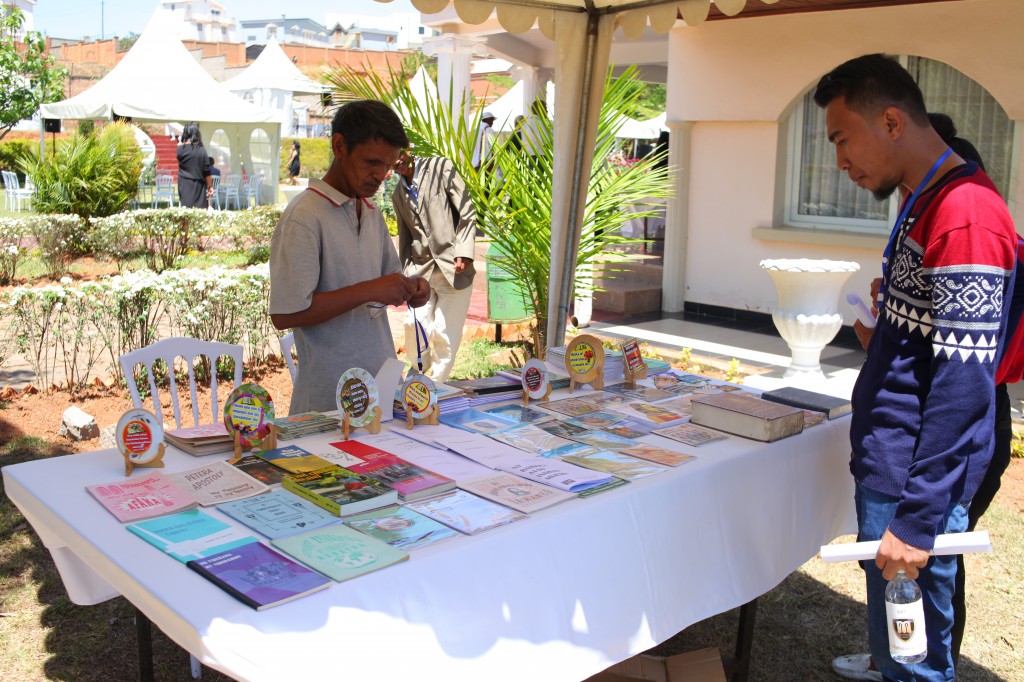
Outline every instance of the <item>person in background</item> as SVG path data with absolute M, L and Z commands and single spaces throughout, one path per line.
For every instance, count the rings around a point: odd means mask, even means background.
M 212 193 L 210 158 L 204 147 L 198 126 L 194 123 L 189 123 L 184 128 L 177 148 L 179 201 L 182 207 L 207 208 L 209 204 L 209 197 Z
M 297 184 L 297 178 L 301 168 L 300 153 L 301 149 L 297 140 L 293 140 L 288 162 L 289 184 L 293 186 Z
M 884 255 L 879 317 L 852 395 L 851 460 L 860 541 L 880 540 L 876 560 L 862 563 L 866 575 L 870 653 L 876 667 L 888 680 L 951 681 L 954 677 L 951 636 L 956 569 L 956 556 L 930 556 L 937 534 L 964 532 L 968 523 L 967 509 L 983 478 L 991 458 L 995 408 L 995 368 L 1004 346 L 1017 239 L 1007 206 L 983 171 L 955 154 L 930 125 L 921 91 L 908 72 L 893 58 L 878 53 L 849 60 L 821 78 L 814 93 L 815 102 L 824 109 L 828 139 L 834 144 L 839 169 L 881 201 L 902 187 L 908 192 Z M 900 665 L 890 656 L 884 594 L 887 582 L 900 571 L 918 582 L 923 596 L 928 655 L 921 663 Z M 960 295 L 964 290 L 979 294 L 977 299 Z
M 210 156 L 209 161 L 210 166 L 211 176 L 220 176 L 221 172 L 219 168 L 215 166 L 215 161 L 214 157 Z
M 476 213 L 472 200 L 461 177 L 450 160 L 442 157 L 416 158 L 402 151 L 394 168 L 400 179 L 391 194 L 398 225 L 399 254 L 407 277 L 421 276 L 429 281 L 431 294 L 427 303 L 418 311 L 410 310 L 405 323 L 406 355 L 415 364 L 420 361 L 420 371 L 427 373 L 436 383 L 445 383 L 450 373 L 458 351 L 472 292 Z M 417 323 L 423 327 L 420 334 Z
M 497 136 L 497 134 L 493 129 L 493 124 L 495 120 L 495 116 L 489 111 L 484 111 L 477 132 L 477 137 L 471 162 L 474 169 L 479 171 L 482 167 L 486 168 L 488 159 Z
M 1018 255 L 1008 319 L 1005 350 L 996 370 L 994 447 L 992 458 L 968 510 L 968 531 L 973 531 L 981 517 L 985 514 L 1001 485 L 1001 478 L 1009 464 L 1011 453 L 1012 429 L 1012 414 L 1007 384 L 1019 381 L 1024 373 L 1024 327 L 1020 323 L 1024 314 L 1024 274 L 1021 270 L 1021 264 L 1024 260 L 1024 243 L 1018 237 Z M 984 172 L 985 167 L 979 152 L 971 142 L 958 136 L 954 122 L 947 114 L 928 113 L 929 122 L 942 139 L 955 153 L 966 161 L 975 163 Z M 953 596 L 953 624 L 951 634 L 951 646 L 954 668 L 958 665 L 966 618 L 965 592 L 966 586 L 964 555 L 957 555 L 956 587 Z M 882 682 L 883 677 L 874 665 L 869 652 L 838 656 L 833 662 L 833 669 L 841 676 L 851 679 Z M 867 349 L 872 331 L 859 326 L 858 332 L 862 345 Z M 871 300 L 876 302 L 881 280 L 876 278 L 871 285 Z M 871 310 L 877 315 L 877 307 Z
M 404 277 L 397 253 L 379 209 L 370 201 L 394 166 L 401 150 L 410 144 L 399 119 L 387 105 L 373 100 L 347 102 L 337 110 L 332 122 L 332 163 L 323 179 L 310 179 L 309 187 L 290 200 L 277 225 L 271 241 L 269 311 L 273 325 L 279 330 L 294 329 L 296 347 L 300 360 L 289 413 L 334 410 L 337 382 L 344 371 L 357 366 L 375 375 L 387 359 L 397 357 L 386 312 L 387 305 L 421 307 L 430 297 L 429 283 L 422 277 Z

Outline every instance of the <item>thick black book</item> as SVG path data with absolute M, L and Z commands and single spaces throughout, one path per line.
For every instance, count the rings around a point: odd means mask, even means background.
M 829 420 L 850 414 L 852 410 L 852 405 L 849 400 L 794 387 L 785 387 L 764 392 L 760 395 L 762 399 L 795 407 L 824 413 Z

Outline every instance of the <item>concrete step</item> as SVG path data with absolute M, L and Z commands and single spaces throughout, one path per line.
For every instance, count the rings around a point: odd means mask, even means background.
M 593 309 L 602 311 L 632 315 L 658 311 L 661 307 L 662 288 L 659 281 L 658 286 L 639 285 L 613 280 L 609 280 L 600 285 L 602 290 L 595 291 L 593 295 Z

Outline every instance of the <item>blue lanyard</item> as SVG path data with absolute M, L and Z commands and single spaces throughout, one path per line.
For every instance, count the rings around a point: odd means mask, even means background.
M 414 324 L 414 330 L 417 348 L 416 364 L 419 373 L 423 374 L 423 364 L 422 359 L 423 355 L 429 348 L 429 339 L 422 324 L 417 318 L 415 313 L 415 309 L 410 304 L 409 309 L 412 313 Z
M 882 257 L 882 281 L 878 296 L 878 305 L 883 304 L 884 296 L 888 284 L 887 273 L 889 261 L 902 225 L 907 218 L 915 202 L 939 169 L 952 153 L 952 149 L 947 147 L 945 151 L 934 163 L 915 190 L 905 200 L 894 225 Z

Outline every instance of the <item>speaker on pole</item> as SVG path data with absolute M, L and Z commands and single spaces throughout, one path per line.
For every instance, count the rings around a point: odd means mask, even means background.
M 45 118 L 44 121 L 44 128 L 45 132 L 56 133 L 61 132 L 62 127 L 62 123 L 61 119 L 53 119 Z

